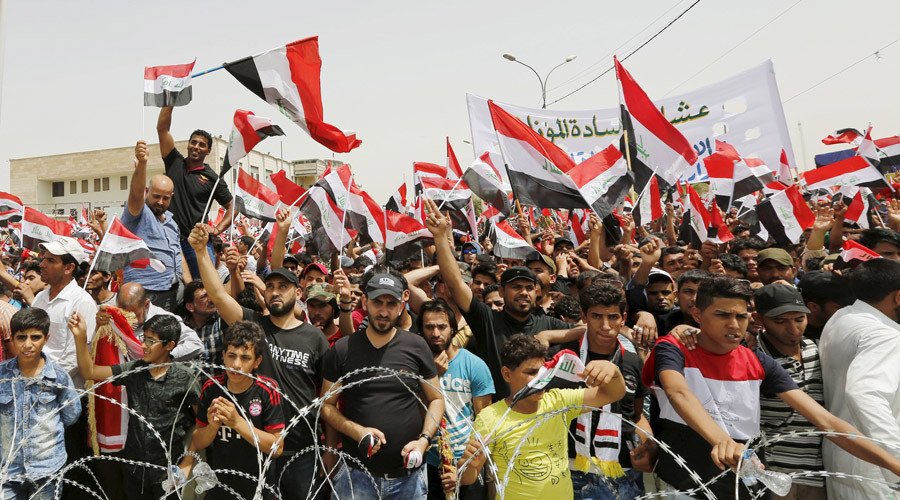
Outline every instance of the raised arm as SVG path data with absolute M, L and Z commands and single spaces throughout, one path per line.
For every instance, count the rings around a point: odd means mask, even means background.
M 146 169 L 149 156 L 149 150 L 145 141 L 142 140 L 137 142 L 135 149 L 135 155 L 136 161 L 130 187 L 127 203 L 127 209 L 130 214 L 135 217 L 139 215 L 143 209 L 145 188 L 147 184 Z
M 158 119 L 157 128 L 161 157 L 166 158 L 171 152 L 175 148 L 174 139 L 170 131 L 172 117 L 173 107 L 172 106 L 161 108 Z
M 95 381 L 104 380 L 113 376 L 111 367 L 107 366 L 99 366 L 95 365 L 88 348 L 87 341 L 87 323 L 84 318 L 79 312 L 74 311 L 69 319 L 68 326 L 73 335 L 76 349 L 77 363 L 80 375 L 85 379 Z
M 291 223 L 291 211 L 283 208 L 276 213 L 276 220 L 277 232 L 273 246 L 270 262 L 272 271 L 283 266 L 283 261 L 286 249 L 286 243 Z
M 576 374 L 583 378 L 588 386 L 584 394 L 583 406 L 594 408 L 601 408 L 605 405 L 622 399 L 626 392 L 624 378 L 616 365 L 608 361 L 595 360 L 589 363 L 581 374 Z
M 473 293 L 463 280 L 458 266 L 453 257 L 453 252 L 447 237 L 451 229 L 451 223 L 448 217 L 440 213 L 434 201 L 430 199 L 424 199 L 424 205 L 427 213 L 426 226 L 433 235 L 438 264 L 445 284 L 448 288 L 453 299 L 462 312 L 468 312 L 473 299 Z
M 197 264 L 200 271 L 200 277 L 204 284 L 205 289 L 210 299 L 215 304 L 220 315 L 225 322 L 230 325 L 239 320 L 243 319 L 243 310 L 236 300 L 227 293 L 206 249 L 209 236 L 208 232 L 201 223 L 197 223 L 188 237 L 188 241 L 197 254 Z M 232 275 L 232 280 L 236 279 Z

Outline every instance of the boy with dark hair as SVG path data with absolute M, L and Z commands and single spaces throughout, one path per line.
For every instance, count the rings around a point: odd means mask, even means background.
M 747 279 L 748 275 L 748 269 L 746 263 L 736 255 L 728 253 L 718 255 L 718 259 L 721 263 L 726 275 L 732 276 L 741 279 Z
M 0 452 L 4 466 L 3 498 L 48 500 L 57 496 L 57 479 L 51 479 L 63 466 L 67 459 L 63 430 L 76 421 L 81 411 L 79 397 L 67 372 L 47 358 L 42 351 L 49 335 L 50 318 L 43 309 L 25 308 L 14 314 L 10 321 L 13 345 L 17 356 L 0 364 Z
M 895 260 L 900 260 L 900 233 L 886 228 L 873 228 L 865 230 L 860 234 L 859 243 L 877 253 L 884 258 Z
M 67 324 L 74 337 L 80 374 L 85 380 L 101 381 L 115 377 L 111 383 L 125 386 L 128 396 L 128 406 L 146 419 L 151 428 L 134 418 L 129 421 L 126 443 L 122 451 L 122 458 L 139 462 L 162 466 L 163 470 L 153 467 L 120 463 L 123 475 L 133 479 L 122 483 L 127 500 L 137 499 L 158 500 L 164 493 L 161 484 L 168 476 L 168 465 L 175 462 L 181 456 L 187 429 L 191 426 L 198 402 L 199 390 L 196 375 L 184 365 L 172 363 L 171 353 L 180 338 L 181 326 L 175 316 L 159 315 L 150 318 L 143 324 L 143 358 L 112 366 L 96 366 L 87 346 L 87 325 L 82 315 L 75 312 Z M 169 452 L 168 458 L 165 451 L 154 430 L 166 441 Z
M 765 248 L 765 243 L 757 238 L 751 237 L 749 238 L 742 238 L 731 240 L 729 253 L 735 254 L 746 264 L 748 271 L 747 277 L 751 281 L 759 281 L 759 276 L 757 271 L 758 261 L 758 253 Z
M 498 484 L 506 483 L 506 498 L 572 498 L 574 494 L 572 483 L 569 477 L 567 434 L 570 422 L 592 408 L 601 408 L 624 397 L 626 389 L 621 374 L 615 365 L 605 360 L 592 361 L 578 374 L 590 388 L 586 389 L 555 389 L 540 391 L 515 401 L 515 395 L 537 376 L 547 356 L 547 347 L 534 337 L 526 334 L 515 334 L 504 343 L 501 351 L 503 379 L 509 384 L 510 395 L 486 408 L 478 415 L 474 427 L 475 433 L 460 461 L 460 466 L 471 460 L 461 471 L 461 484 L 472 484 L 485 464 L 488 451 L 499 472 Z M 551 412 L 559 412 L 545 419 L 540 415 Z M 484 451 L 482 442 L 489 448 Z
M 713 276 L 704 280 L 699 288 L 693 314 L 700 327 L 699 344 L 692 351 L 671 335 L 660 337 L 643 370 L 643 381 L 652 388 L 659 401 L 662 438 L 705 483 L 719 475 L 723 469 L 736 467 L 744 452 L 744 443 L 760 431 L 760 394 L 774 394 L 819 428 L 846 434 L 860 434 L 853 426 L 829 413 L 798 387 L 785 370 L 773 359 L 758 349 L 750 349 L 741 345 L 750 317 L 748 306 L 753 297 L 749 285 L 727 276 Z M 870 441 L 845 437 L 828 437 L 842 448 L 856 456 L 897 473 L 900 469 L 900 461 Z M 657 463 L 656 472 L 669 485 L 681 491 L 697 487 L 671 453 L 662 453 Z M 730 471 L 708 486 L 716 498 L 734 497 L 735 473 Z M 750 498 L 750 491 L 741 486 L 740 498 Z
M 201 391 L 196 423 L 189 451 L 207 450 L 207 460 L 213 470 L 228 469 L 243 472 L 253 477 L 259 476 L 262 464 L 268 454 L 278 457 L 283 450 L 284 442 L 281 435 L 285 425 L 281 396 L 275 381 L 266 377 L 251 378 L 262 361 L 262 354 L 266 349 L 264 332 L 257 324 L 244 320 L 233 323 L 226 331 L 224 337 L 224 364 L 229 370 L 208 380 Z M 219 480 L 237 492 L 240 498 L 253 498 L 256 490 L 256 481 L 229 474 L 220 474 Z M 179 466 L 188 478 L 194 465 L 194 457 L 188 454 Z M 226 494 L 225 490 L 218 486 L 208 494 L 214 499 Z M 265 498 L 271 496 L 263 489 Z

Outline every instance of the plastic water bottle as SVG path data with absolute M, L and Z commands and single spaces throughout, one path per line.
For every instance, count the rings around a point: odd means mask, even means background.
M 195 493 L 200 494 L 211 489 L 217 485 L 217 478 L 214 472 L 210 467 L 207 462 L 200 462 L 193 468 L 193 475 L 195 482 Z
M 172 465 L 171 468 L 169 477 L 164 480 L 162 484 L 163 491 L 167 492 L 175 488 L 181 487 L 187 480 L 182 470 L 178 466 Z
M 739 475 L 746 486 L 753 486 L 760 482 L 778 496 L 786 496 L 790 491 L 792 483 L 792 479 L 789 475 L 782 473 L 764 469 L 757 455 L 752 449 L 745 450 L 742 464 Z

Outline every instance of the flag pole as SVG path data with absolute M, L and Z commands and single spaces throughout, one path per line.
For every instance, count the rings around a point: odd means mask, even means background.
M 219 70 L 223 69 L 226 63 L 220 65 L 206 70 L 191 74 L 191 78 L 202 76 Z M 284 47 L 286 45 L 280 45 L 280 46 L 258 53 L 246 58 L 242 58 L 241 60 L 246 59 L 252 59 L 268 52 Z
M 82 290 L 86 292 L 86 287 L 88 282 L 90 281 L 90 277 L 94 268 L 97 258 L 102 247 L 103 243 L 106 239 L 110 231 L 106 231 L 103 237 L 99 243 L 95 252 L 94 257 L 91 261 L 84 283 Z
M 343 209 L 341 227 L 340 246 L 339 251 L 341 256 L 343 256 L 343 250 L 344 244 L 343 237 L 345 232 L 345 225 L 347 209 L 346 205 Z M 348 194 L 354 181 L 353 180 L 354 174 L 351 170 L 351 174 L 348 187 Z M 349 205 L 349 195 L 347 201 Z
M 451 191 L 454 191 L 462 181 L 462 177 L 460 177 L 458 181 L 454 185 Z M 441 209 L 447 201 L 448 200 L 444 199 L 438 209 L 439 212 Z M 423 190 L 424 192 L 424 187 Z
M 215 195 L 215 192 L 221 178 L 221 175 L 216 177 L 217 178 L 214 184 L 209 198 L 207 202 L 200 221 L 201 223 L 206 224 L 208 219 L 208 214 L 211 207 L 211 204 Z

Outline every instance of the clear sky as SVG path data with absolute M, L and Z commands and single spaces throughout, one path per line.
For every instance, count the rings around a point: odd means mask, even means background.
M 541 75 L 573 53 L 579 58 L 555 71 L 549 81 L 548 102 L 560 97 L 611 67 L 613 52 L 622 58 L 695 0 L 606 2 L 484 1 L 424 2 L 420 1 L 244 2 L 124 1 L 0 0 L 4 5 L 2 104 L 0 108 L 0 189 L 8 191 L 8 159 L 125 146 L 142 137 L 154 143 L 157 108 L 142 108 L 142 67 L 185 63 L 197 57 L 196 70 L 205 69 L 312 35 L 319 35 L 325 121 L 357 132 L 363 146 L 338 158 L 353 165 L 360 183 L 382 203 L 405 177 L 411 182 L 412 161 L 445 162 L 444 138 L 448 135 L 464 168 L 472 159 L 465 91 L 527 107 L 540 105 L 540 84 L 529 70 L 500 56 L 507 51 L 536 68 Z M 653 99 L 706 85 L 772 58 L 783 101 L 787 100 L 896 39 L 900 2 L 865 0 L 850 3 L 834 0 L 760 0 L 749 2 L 703 0 L 624 64 Z M 786 118 L 799 164 L 812 164 L 811 155 L 830 150 L 818 141 L 837 128 L 874 126 L 875 138 L 900 134 L 900 42 L 785 104 Z M 286 160 L 332 155 L 222 70 L 193 80 L 193 103 L 175 110 L 172 132 L 183 140 L 195 127 L 228 137 L 235 108 L 247 109 L 280 122 L 288 136 L 268 139 L 256 148 L 277 156 L 282 143 Z M 618 105 L 614 71 L 551 108 L 560 109 L 604 108 Z M 806 155 L 798 127 L 801 121 Z

